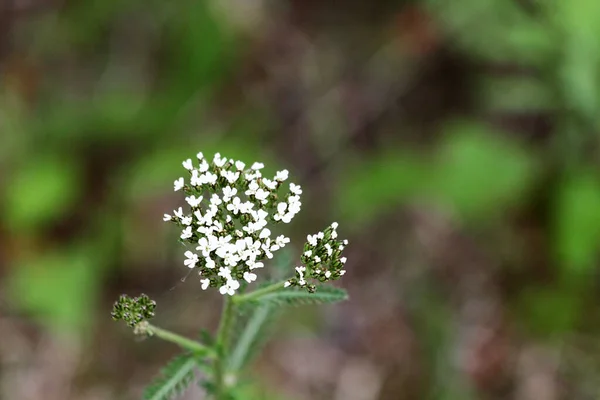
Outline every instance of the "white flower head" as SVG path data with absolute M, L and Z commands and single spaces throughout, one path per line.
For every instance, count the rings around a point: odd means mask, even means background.
M 259 279 L 259 271 L 265 266 L 263 262 L 269 259 L 290 241 L 286 236 L 275 234 L 274 225 L 291 222 L 301 207 L 300 197 L 301 191 L 300 186 L 291 183 L 286 194 L 280 182 L 288 181 L 290 175 L 288 170 L 278 171 L 272 180 L 262 176 L 263 162 L 254 162 L 248 170 L 246 163 L 223 156 L 217 153 L 211 158 L 199 151 L 196 155 L 198 162 L 187 159 L 181 165 L 190 172 L 189 184 L 182 177 L 174 182 L 174 189 L 183 191 L 189 215 L 181 208 L 163 216 L 164 220 L 173 222 L 182 229 L 180 237 L 190 249 L 186 250 L 184 265 L 199 270 L 203 291 L 213 286 L 225 295 L 234 295 L 240 287 L 240 282 L 252 283 Z M 299 284 L 306 285 L 311 276 L 303 276 Z M 272 205 L 272 199 L 282 199 Z

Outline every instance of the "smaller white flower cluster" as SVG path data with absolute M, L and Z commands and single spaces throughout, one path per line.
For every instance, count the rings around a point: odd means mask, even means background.
M 316 290 L 316 286 L 307 280 L 312 278 L 321 282 L 339 279 L 346 271 L 342 268 L 346 262 L 346 257 L 342 257 L 341 254 L 348 242 L 347 240 L 337 240 L 338 235 L 336 230 L 338 225 L 335 221 L 323 232 L 319 232 L 313 235 L 308 235 L 301 260 L 305 266 L 299 266 L 295 268 L 297 276 L 285 282 L 284 287 L 295 286 L 305 288 L 311 293 Z
M 210 287 L 218 287 L 221 294 L 234 295 L 239 288 L 241 278 L 249 283 L 257 279 L 256 270 L 264 267 L 262 260 L 273 257 L 273 253 L 289 243 L 289 239 L 282 235 L 273 238 L 267 224 L 289 223 L 300 210 L 301 206 L 300 197 L 302 191 L 300 186 L 290 183 L 288 193 L 283 196 L 279 190 L 289 174 L 287 170 L 277 172 L 273 179 L 264 178 L 260 170 L 264 168 L 264 164 L 256 162 L 248 170 L 244 162 L 225 158 L 216 153 L 211 163 L 207 161 L 201 153 L 197 153 L 197 165 L 190 159 L 183 162 L 183 167 L 190 172 L 189 184 L 182 176 L 174 182 L 174 191 L 184 190 L 186 201 L 190 209 L 188 214 L 180 207 L 173 215 L 165 214 L 163 219 L 177 224 L 182 230 L 180 237 L 183 243 L 194 246 L 196 251 L 186 251 L 184 265 L 199 270 L 203 291 Z

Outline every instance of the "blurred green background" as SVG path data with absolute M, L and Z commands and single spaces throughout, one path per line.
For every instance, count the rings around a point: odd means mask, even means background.
M 337 220 L 341 236 L 349 238 L 347 274 L 342 281 L 352 300 L 336 306 L 300 309 L 283 317 L 268 348 L 253 366 L 247 399 L 373 400 L 454 399 L 580 400 L 600 398 L 600 346 L 598 254 L 600 235 L 600 3 L 596 0 L 345 0 L 180 0 L 176 2 L 123 0 L 0 1 L 0 398 L 9 400 L 134 399 L 177 349 L 157 340 L 136 341 L 130 331 L 110 319 L 111 304 L 120 293 L 147 293 L 158 300 L 158 324 L 194 337 L 201 327 L 216 327 L 221 296 L 201 291 L 197 277 L 187 277 L 176 233 L 160 218 L 181 203 L 171 184 L 182 173 L 181 161 L 200 152 L 265 163 L 269 172 L 284 168 L 304 187 L 303 210 L 288 230 L 297 255 L 305 236 Z M 200 388 L 192 388 L 183 399 L 203 399 Z

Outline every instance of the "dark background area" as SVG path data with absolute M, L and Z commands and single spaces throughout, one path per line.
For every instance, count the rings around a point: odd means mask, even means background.
M 188 276 L 175 232 L 161 217 L 183 202 L 171 183 L 182 174 L 181 161 L 200 152 L 265 163 L 267 172 L 288 168 L 293 182 L 303 185 L 303 209 L 287 232 L 298 255 L 305 237 L 338 220 L 340 236 L 349 239 L 347 271 L 340 284 L 349 291 L 350 301 L 334 306 L 300 308 L 284 315 L 264 353 L 253 363 L 248 399 L 372 400 L 455 399 L 577 400 L 597 399 L 600 393 L 598 251 L 600 228 L 599 128 L 600 117 L 600 3 L 596 0 L 441 0 L 404 1 L 228 0 L 0 0 L 0 398 L 10 400 L 133 399 L 178 349 L 157 339 L 137 340 L 126 327 L 110 320 L 111 305 L 119 294 L 144 292 L 158 299 L 157 324 L 195 338 L 200 327 L 216 328 L 221 299 L 219 293 L 201 291 L 197 276 Z M 200 388 L 192 388 L 183 399 L 203 399 Z

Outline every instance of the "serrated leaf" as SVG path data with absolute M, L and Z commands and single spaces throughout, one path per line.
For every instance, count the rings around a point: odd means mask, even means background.
M 253 357 L 263 346 L 269 337 L 269 333 L 279 313 L 273 304 L 264 304 L 259 306 L 253 307 L 253 310 L 249 317 L 244 320 L 245 323 L 243 328 L 236 337 L 235 344 L 228 361 L 229 369 L 233 371 L 239 370 L 250 361 Z
M 302 289 L 283 288 L 278 291 L 266 294 L 252 301 L 264 304 L 292 306 L 326 304 L 336 303 L 347 299 L 348 297 L 346 290 L 329 286 L 318 286 L 316 293 L 309 293 Z
M 197 365 L 197 360 L 192 354 L 184 354 L 176 357 L 167 364 L 162 370 L 160 376 L 156 378 L 152 384 L 146 388 L 143 396 L 144 400 L 170 400 L 182 394 L 190 384 L 194 378 L 194 371 Z

